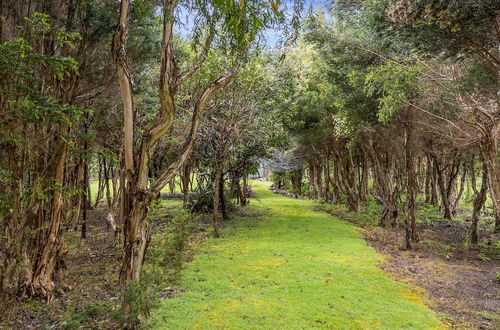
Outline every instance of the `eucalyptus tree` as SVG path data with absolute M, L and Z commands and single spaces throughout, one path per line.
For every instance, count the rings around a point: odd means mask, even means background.
M 134 143 L 137 132 L 134 126 L 134 118 L 136 111 L 134 103 L 133 72 L 126 51 L 126 47 L 129 28 L 131 0 L 121 0 L 119 22 L 113 38 L 113 55 L 115 60 L 123 103 L 124 133 L 124 155 L 127 184 L 122 197 L 122 209 L 125 236 L 122 266 L 120 272 L 120 283 L 123 287 L 140 277 L 140 271 L 151 235 L 147 219 L 148 210 L 152 201 L 166 184 L 176 175 L 191 153 L 202 116 L 213 93 L 229 83 L 233 78 L 244 59 L 251 44 L 264 28 L 281 26 L 286 20 L 279 3 L 264 1 L 185 1 L 166 0 L 157 7 L 163 24 L 159 63 L 158 90 L 159 106 L 155 120 L 149 127 L 145 128 L 138 145 Z M 220 59 L 227 67 L 227 71 L 207 84 L 194 98 L 188 132 L 175 159 L 150 182 L 148 175 L 152 152 L 159 141 L 172 127 L 176 114 L 178 92 L 186 81 L 192 78 L 203 65 L 207 55 L 213 47 L 225 49 L 226 56 Z M 174 32 L 183 11 L 194 18 L 193 41 L 199 51 L 199 55 L 195 62 L 184 70 L 178 67 L 174 42 Z
M 247 189 L 246 178 L 251 167 L 259 159 L 269 154 L 270 150 L 279 146 L 281 139 L 282 130 L 279 122 L 275 120 L 276 110 L 269 107 L 269 101 L 272 97 L 273 76 L 269 74 L 271 65 L 265 61 L 275 57 L 268 54 L 254 54 L 240 71 L 230 86 L 215 95 L 217 102 L 213 109 L 207 114 L 206 123 L 200 132 L 197 147 L 199 155 L 204 155 L 204 164 L 209 171 L 213 171 L 213 223 L 214 235 L 218 237 L 221 223 L 219 214 L 222 210 L 223 219 L 227 218 L 225 207 L 224 188 L 225 177 L 230 174 L 233 193 L 244 207 L 247 203 L 246 199 Z

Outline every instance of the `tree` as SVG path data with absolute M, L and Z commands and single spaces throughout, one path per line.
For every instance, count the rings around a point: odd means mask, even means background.
M 123 191 L 122 202 L 125 239 L 123 261 L 120 273 L 120 283 L 123 287 L 140 277 L 140 271 L 151 235 L 147 219 L 149 206 L 160 191 L 178 172 L 191 153 L 202 116 L 213 93 L 229 83 L 235 75 L 243 60 L 250 43 L 261 29 L 284 21 L 278 8 L 265 1 L 254 1 L 237 3 L 230 1 L 215 2 L 197 1 L 182 3 L 166 0 L 161 7 L 163 26 L 160 54 L 159 93 L 160 106 L 154 122 L 142 135 L 139 146 L 135 145 L 136 131 L 134 127 L 134 118 L 135 114 L 132 69 L 126 53 L 126 46 L 129 29 L 131 2 L 127 0 L 121 0 L 119 23 L 113 38 L 113 54 L 117 69 L 123 103 L 124 125 L 124 154 L 127 185 Z M 148 174 L 152 152 L 159 141 L 172 127 L 175 117 L 178 90 L 182 87 L 183 83 L 193 77 L 203 64 L 212 45 L 217 42 L 230 55 L 226 62 L 232 62 L 225 73 L 207 84 L 203 90 L 195 96 L 189 132 L 178 155 L 167 168 L 160 172 L 150 185 Z M 176 11 L 182 6 L 194 12 L 203 24 L 196 25 L 195 40 L 205 37 L 197 60 L 183 72 L 179 72 L 174 45 L 174 28 L 176 21 Z M 225 34 L 218 34 L 220 26 Z

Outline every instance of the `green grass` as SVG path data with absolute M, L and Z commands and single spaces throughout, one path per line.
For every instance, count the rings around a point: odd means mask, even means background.
M 191 263 L 187 264 L 179 283 L 183 290 L 173 298 L 163 300 L 157 309 L 153 310 L 146 326 L 157 329 L 293 329 L 318 328 L 353 329 L 419 329 L 444 328 L 435 314 L 423 304 L 421 296 L 413 289 L 391 279 L 377 267 L 380 257 L 371 247 L 367 246 L 357 228 L 325 214 L 312 211 L 313 202 L 305 200 L 295 200 L 270 193 L 266 183 L 254 182 L 254 186 L 259 199 L 252 199 L 251 208 L 263 215 L 257 218 L 247 217 L 237 219 L 223 231 L 223 238 L 209 240 Z

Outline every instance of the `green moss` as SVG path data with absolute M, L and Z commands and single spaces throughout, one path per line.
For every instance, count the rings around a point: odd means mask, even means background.
M 238 219 L 223 230 L 223 238 L 209 240 L 191 263 L 187 264 L 179 283 L 182 288 L 177 296 L 162 301 L 160 307 L 152 311 L 147 327 L 169 329 L 299 329 L 303 328 L 382 329 L 426 329 L 443 327 L 435 314 L 424 305 L 420 294 L 408 286 L 394 281 L 376 267 L 382 258 L 364 242 L 357 228 L 323 213 L 313 212 L 313 201 L 291 199 L 270 193 L 266 183 L 256 182 L 254 188 L 258 195 L 258 200 L 252 200 L 251 208 L 263 215 L 257 218 L 246 217 Z

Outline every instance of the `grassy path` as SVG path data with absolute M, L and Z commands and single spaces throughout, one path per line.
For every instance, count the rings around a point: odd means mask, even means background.
M 435 314 L 421 303 L 421 298 L 408 287 L 392 280 L 375 266 L 380 261 L 376 252 L 367 245 L 355 227 L 324 214 L 312 211 L 312 201 L 290 199 L 270 192 L 266 183 L 255 182 L 254 186 L 260 200 L 252 199 L 251 208 L 264 212 L 262 217 L 239 219 L 223 231 L 224 238 L 208 241 L 192 263 L 187 264 L 180 285 L 186 290 L 174 298 L 164 300 L 159 308 L 153 311 L 148 325 L 154 328 L 173 329 L 293 329 L 322 328 L 349 329 L 425 329 L 442 327 Z

